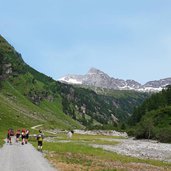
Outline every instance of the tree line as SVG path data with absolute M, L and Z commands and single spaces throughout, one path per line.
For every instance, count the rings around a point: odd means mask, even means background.
M 142 105 L 134 109 L 133 115 L 131 117 L 129 121 L 129 125 L 130 127 L 128 132 L 130 135 L 134 135 L 137 138 L 156 139 L 160 141 L 161 142 L 171 142 L 171 85 L 169 85 L 160 92 L 158 93 L 152 94 L 151 97 L 145 100 Z

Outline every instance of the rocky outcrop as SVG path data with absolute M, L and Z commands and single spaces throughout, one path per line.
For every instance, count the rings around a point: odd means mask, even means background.
M 0 80 L 2 80 L 6 78 L 11 74 L 12 74 L 13 70 L 12 72 L 12 64 L 11 63 L 7 63 L 5 64 L 1 64 L 0 68 L 1 66 Z

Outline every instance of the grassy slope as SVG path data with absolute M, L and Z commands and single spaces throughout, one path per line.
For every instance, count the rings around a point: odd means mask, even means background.
M 60 100 L 60 98 L 53 102 L 49 103 L 48 101 L 44 100 L 40 105 L 36 105 L 31 102 L 28 98 L 24 96 L 7 81 L 6 80 L 3 84 L 3 89 L 1 89 L 0 94 L 0 130 L 1 144 L 3 143 L 2 139 L 6 136 L 7 129 L 11 127 L 15 129 L 24 127 L 29 128 L 36 125 L 43 124 L 44 129 L 45 128 L 55 128 L 66 129 L 77 128 L 81 128 L 81 125 L 76 122 L 62 112 L 62 108 Z
M 37 71 L 31 67 L 26 64 L 23 60 L 20 54 L 16 52 L 14 48 L 2 37 L 0 35 L 0 78 L 6 79 L 6 85 L 8 81 L 8 86 L 5 85 L 4 91 L 8 92 L 9 90 L 9 95 L 5 94 L 9 100 L 9 96 L 13 96 L 13 90 L 20 97 L 16 100 L 19 105 L 25 104 L 24 108 L 28 105 L 27 110 L 38 119 L 45 121 L 49 121 L 49 125 L 52 127 L 62 128 L 64 129 L 72 127 L 81 127 L 77 121 L 91 128 L 95 125 L 99 125 L 104 124 L 112 126 L 113 122 L 110 115 L 114 114 L 121 122 L 127 120 L 128 116 L 132 111 L 134 107 L 141 103 L 145 97 L 141 94 L 137 94 L 134 92 L 128 92 L 104 90 L 108 93 L 105 95 L 98 95 L 92 91 L 81 88 L 75 88 L 69 85 L 65 85 L 61 83 L 55 81 L 51 78 Z M 83 114 L 83 107 L 86 107 L 86 112 L 85 117 Z M 38 106 L 37 107 L 29 102 L 31 101 Z M 76 121 L 72 120 L 71 118 L 78 120 Z M 53 100 L 49 100 L 50 97 Z M 31 112 L 30 109 L 34 109 Z M 11 73 L 8 72 L 11 70 Z

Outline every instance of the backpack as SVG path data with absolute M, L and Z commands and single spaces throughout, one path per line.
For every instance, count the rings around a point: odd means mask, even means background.
M 17 130 L 16 134 L 20 134 L 20 130 Z
M 43 135 L 42 134 L 38 134 L 37 139 L 39 141 L 43 141 Z
M 14 136 L 14 130 L 13 129 L 9 129 L 8 133 L 10 136 Z

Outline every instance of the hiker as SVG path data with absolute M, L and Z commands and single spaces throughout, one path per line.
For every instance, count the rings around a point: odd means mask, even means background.
M 75 131 L 70 131 L 67 133 L 67 137 L 70 139 L 71 139 L 74 132 Z
M 25 140 L 25 144 L 29 143 L 28 142 L 29 134 L 29 130 L 27 128 L 26 133 Z
M 23 128 L 21 133 L 22 143 L 20 144 L 24 145 L 26 136 L 26 130 L 24 129 Z
M 12 143 L 11 135 L 12 136 L 14 136 L 14 132 L 13 129 L 9 128 L 11 129 L 8 129 L 7 136 L 7 143 L 13 144 Z
M 19 140 L 21 133 L 19 128 L 16 132 L 16 142 L 19 142 Z
M 41 130 L 39 130 L 39 134 L 37 135 L 38 147 L 38 151 L 42 151 L 43 145 L 44 134 L 43 134 Z

